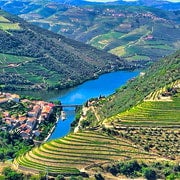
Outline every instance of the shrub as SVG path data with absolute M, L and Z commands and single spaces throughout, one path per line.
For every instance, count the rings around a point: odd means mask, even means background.
M 104 177 L 99 173 L 97 174 L 95 174 L 95 179 L 98 180 L 104 180 Z
M 7 168 L 4 168 L 2 173 L 5 177 L 5 179 L 10 180 L 18 180 L 16 179 L 20 180 L 23 180 L 23 174 L 21 173 L 17 173 L 17 172 L 12 170 L 10 167 L 5 167 Z
M 153 169 L 147 168 L 143 168 L 142 170 L 144 177 L 148 180 L 155 180 L 156 178 L 156 173 Z
M 65 180 L 65 179 L 63 175 L 59 175 L 54 179 L 57 180 Z

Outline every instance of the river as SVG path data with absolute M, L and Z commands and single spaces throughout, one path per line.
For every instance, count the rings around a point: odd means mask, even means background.
M 90 80 L 80 85 L 73 88 L 66 90 L 68 91 L 63 91 L 63 93 L 56 94 L 56 96 L 48 100 L 59 100 L 64 104 L 80 104 L 80 105 L 84 103 L 89 99 L 95 97 L 103 96 L 107 96 L 115 92 L 116 89 L 123 85 L 130 79 L 138 75 L 140 73 L 137 71 L 133 71 L 135 72 L 129 71 L 117 71 L 119 72 L 114 72 L 101 75 L 98 79 L 92 80 Z M 55 129 L 49 139 L 50 140 L 62 137 L 66 135 L 70 132 L 70 126 L 75 117 L 75 113 L 74 108 L 64 108 L 63 110 L 65 111 L 67 119 L 65 121 L 59 120 Z

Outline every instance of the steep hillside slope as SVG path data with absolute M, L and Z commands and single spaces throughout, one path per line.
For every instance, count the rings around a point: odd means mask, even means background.
M 131 66 L 125 64 L 123 60 L 115 56 L 99 50 L 90 46 L 78 42 L 53 33 L 51 32 L 29 24 L 21 19 L 4 12 L 5 11 L 0 10 L 0 74 L 1 72 L 0 82 L 1 88 L 14 89 L 37 89 L 60 88 L 69 87 L 83 82 L 88 79 L 96 77 L 100 74 L 114 70 L 126 68 L 131 68 Z
M 60 174 L 67 175 L 73 175 L 71 174 L 79 175 L 89 170 L 102 165 L 106 165 L 115 162 L 130 159 L 139 159 L 147 161 L 155 161 L 155 158 L 159 158 L 156 155 L 145 152 L 144 150 L 135 146 L 129 141 L 123 138 L 115 137 L 111 137 L 105 134 L 98 132 L 87 131 L 83 132 L 72 134 L 60 139 L 51 141 L 33 149 L 28 153 L 14 160 L 14 167 L 22 171 L 29 172 L 42 172 L 48 168 L 48 173 L 52 175 Z
M 110 135 L 118 135 L 142 147 L 147 151 L 156 153 L 162 156 L 179 162 L 180 158 L 179 154 L 180 144 L 179 138 L 180 130 L 180 75 L 180 51 L 177 51 L 176 53 L 159 61 L 153 65 L 146 71 L 140 74 L 140 76 L 130 81 L 124 86 L 118 90 L 112 95 L 106 98 L 94 99 L 86 103 L 86 109 L 83 114 L 79 123 L 79 128 L 82 129 L 92 128 L 97 129 L 101 129 Z
M 180 51 L 177 51 L 176 53 L 161 60 L 156 63 L 155 63 L 146 71 L 136 78 L 131 80 L 124 86 L 118 90 L 112 95 L 106 98 L 96 102 L 97 105 L 93 104 L 95 105 L 97 109 L 96 110 L 101 120 L 112 117 L 114 115 L 118 114 L 127 110 L 135 106 L 144 100 L 144 98 L 150 94 L 151 93 L 165 87 L 166 88 L 173 82 L 174 82 L 180 79 Z M 177 103 L 179 104 L 179 99 L 177 99 L 178 101 Z
M 166 11 L 149 7 L 131 6 L 95 5 L 83 6 L 76 7 L 65 4 L 61 4 L 57 2 L 52 2 L 50 3 L 30 3 L 27 5 L 22 5 L 18 13 L 23 18 L 39 26 L 57 33 L 61 34 L 79 41 L 81 41 L 122 57 L 129 61 L 142 62 L 146 63 L 149 61 L 155 60 L 171 53 L 180 48 L 179 41 L 180 43 L 179 11 Z M 9 3 L 1 7 L 13 12 L 14 3 Z
M 148 168 L 153 163 L 152 167 L 153 173 L 157 173 L 157 177 L 164 179 L 172 173 L 179 178 L 178 172 L 180 156 L 179 157 L 180 141 L 180 81 L 179 73 L 180 67 L 180 50 L 174 54 L 152 65 L 147 71 L 131 81 L 108 98 L 103 97 L 98 100 L 93 99 L 84 105 L 83 109 L 86 108 L 86 113 L 84 110 L 79 125 L 79 130 L 63 138 L 44 143 L 40 147 L 36 147 L 26 154 L 15 159 L 13 163 L 14 167 L 19 170 L 33 173 L 42 172 L 48 168 L 48 173 L 52 175 L 61 174 L 66 176 L 71 175 L 85 175 L 84 172 L 91 175 L 101 171 L 106 178 L 107 172 L 112 173 L 115 177 L 120 179 L 119 173 L 124 174 L 129 177 L 135 177 L 142 176 L 143 167 L 141 171 L 130 165 L 133 159 L 134 164 L 140 163 L 144 168 Z M 168 166 L 169 172 L 166 171 Z

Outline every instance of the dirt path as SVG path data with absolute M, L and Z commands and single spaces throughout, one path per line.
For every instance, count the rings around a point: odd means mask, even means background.
M 100 117 L 97 113 L 97 112 L 94 107 L 95 106 L 92 106 L 90 107 L 93 112 L 95 116 L 99 123 L 101 121 Z
M 75 126 L 74 133 L 78 132 L 81 124 L 81 121 L 85 120 L 84 119 L 84 117 L 89 109 L 90 108 L 88 108 L 84 106 L 83 106 L 82 110 L 82 114 L 78 123 L 78 124 L 76 128 Z
M 10 167 L 11 165 L 11 163 L 8 163 L 0 162 L 0 175 L 5 167 Z

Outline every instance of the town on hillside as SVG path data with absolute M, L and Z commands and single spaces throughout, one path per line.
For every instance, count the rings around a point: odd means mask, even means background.
M 15 94 L 0 92 L 0 116 L 1 126 L 1 130 L 8 131 L 11 133 L 17 132 L 23 139 L 32 139 L 39 136 L 40 135 L 42 130 L 40 124 L 48 120 L 50 115 L 53 111 L 54 104 L 52 103 L 47 102 L 39 100 L 32 100 L 32 101 L 28 99 L 21 99 L 19 95 Z

